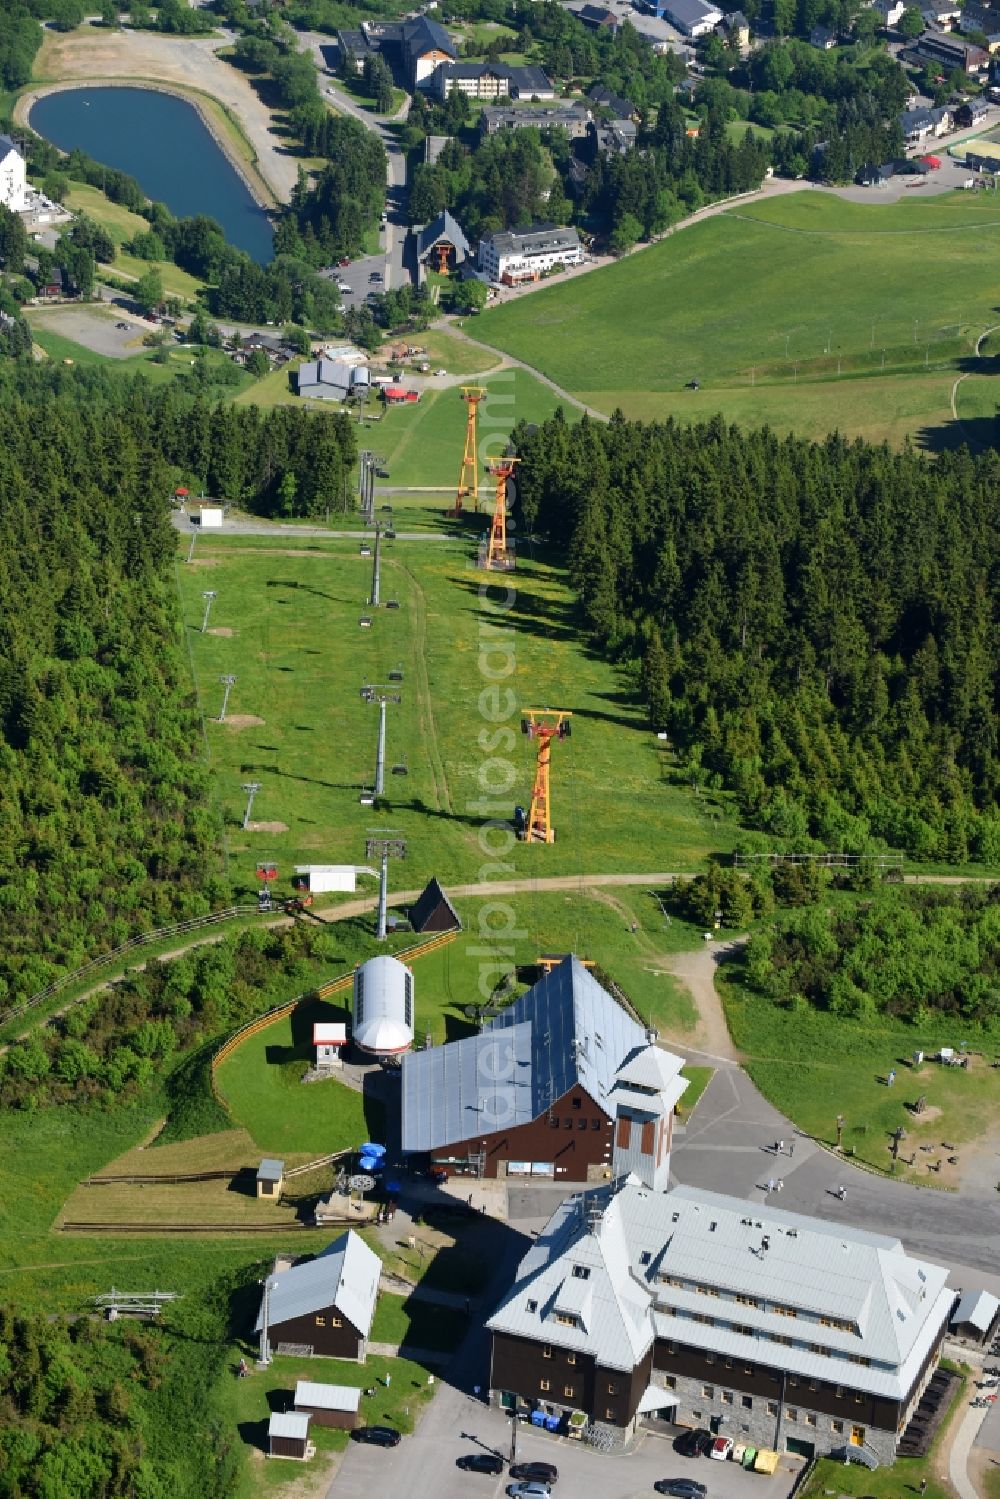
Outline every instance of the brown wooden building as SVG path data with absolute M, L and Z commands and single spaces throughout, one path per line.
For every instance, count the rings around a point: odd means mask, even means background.
M 295 1412 L 309 1414 L 314 1426 L 321 1426 L 340 1429 L 353 1429 L 359 1425 L 361 1388 L 298 1380 L 296 1387 L 294 1401 Z
M 652 1076 L 640 1099 L 632 1086 L 623 1095 L 620 1075 L 631 1059 L 652 1049 L 648 1032 L 593 976 L 576 957 L 570 956 L 546 973 L 532 988 L 488 1022 L 478 1034 L 404 1057 L 402 1081 L 402 1145 L 407 1153 L 427 1153 L 431 1162 L 453 1171 L 488 1177 L 513 1176 L 585 1182 L 605 1179 L 613 1173 L 615 1151 L 614 1122 L 620 1110 L 638 1107 L 643 1124 L 670 1113 L 686 1082 L 675 1082 L 682 1062 L 663 1051 L 668 1077 Z M 661 1149 L 659 1156 L 664 1171 L 669 1159 Z M 638 1146 L 642 1132 L 630 1129 Z
M 613 1441 L 625 1441 L 645 1414 L 708 1428 L 749 1445 L 810 1455 L 842 1455 L 860 1447 L 870 1466 L 891 1462 L 938 1363 L 954 1299 L 943 1268 L 909 1257 L 897 1240 L 683 1186 L 657 1193 L 632 1175 L 563 1202 L 521 1263 L 509 1298 L 488 1321 L 492 1337 L 491 1397 L 506 1408 L 537 1410 L 552 1416 L 580 1410 Z
M 294 1264 L 268 1276 L 255 1329 L 261 1336 L 261 1358 L 268 1357 L 271 1349 L 363 1361 L 378 1294 L 381 1260 L 351 1229 L 315 1258 Z
M 269 1457 L 292 1459 L 303 1461 L 312 1456 L 315 1450 L 309 1440 L 309 1426 L 310 1418 L 307 1414 L 291 1413 L 273 1413 L 270 1418 L 268 1431 Z

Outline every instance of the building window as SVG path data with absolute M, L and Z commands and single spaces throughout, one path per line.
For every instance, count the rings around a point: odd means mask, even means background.
M 610 1422 L 616 1421 L 616 1413 L 614 1409 L 610 1408 L 606 1408 L 606 1414 L 605 1419 Z
M 790 1387 L 798 1387 L 799 1381 L 797 1377 L 789 1376 L 788 1383 Z
M 625 1116 L 618 1117 L 616 1145 L 622 1149 L 628 1149 L 630 1145 L 631 1133 L 631 1120 Z
M 610 1381 L 607 1387 L 607 1393 L 610 1395 L 617 1395 L 618 1391 L 617 1385 Z
M 559 1116 L 551 1115 L 549 1119 L 549 1124 L 551 1129 L 559 1129 Z
M 748 1395 L 743 1395 L 741 1398 L 741 1405 L 743 1409 L 750 1410 L 752 1409 L 753 1405 L 752 1397 Z
M 804 1416 L 804 1421 L 806 1425 L 815 1427 L 817 1423 L 817 1419 L 815 1414 L 807 1411 Z
M 341 1317 L 335 1315 L 331 1315 L 330 1322 L 331 1327 L 343 1327 L 343 1321 Z
M 321 1327 L 325 1327 L 326 1323 L 326 1319 L 325 1316 L 316 1315 L 314 1321 L 315 1319 L 315 1325 Z
M 709 1364 L 715 1364 L 717 1356 L 713 1353 L 710 1352 L 705 1354 L 705 1362 Z
M 563 1126 L 564 1130 L 572 1130 L 573 1122 L 571 1117 L 566 1117 L 563 1121 Z
M 576 1264 L 573 1267 L 573 1273 L 574 1277 L 586 1280 L 590 1278 L 590 1267 L 584 1265 Z
M 565 1385 L 563 1393 L 565 1398 L 570 1399 L 574 1399 L 574 1387 L 571 1385 Z
M 732 1405 L 734 1402 L 733 1392 L 724 1390 L 721 1393 L 721 1403 L 725 1405 Z
M 643 1251 L 640 1255 L 640 1265 L 644 1266 L 649 1264 L 651 1260 L 651 1252 L 647 1251 Z
M 540 1379 L 540 1389 L 544 1394 L 550 1390 L 550 1381 L 547 1379 Z
M 552 1349 L 550 1345 L 544 1345 L 543 1347 L 542 1354 L 544 1359 L 552 1359 Z
M 526 1304 L 526 1308 L 529 1313 L 533 1313 L 537 1311 L 537 1300 L 529 1299 Z
M 778 1416 L 778 1403 L 771 1401 L 767 1402 L 766 1411 L 769 1416 Z
M 599 1131 L 601 1127 L 601 1120 L 597 1117 L 592 1117 L 590 1121 L 590 1129 L 593 1131 Z
M 571 1327 L 576 1327 L 578 1319 L 574 1314 L 556 1313 L 554 1319 L 558 1324 Z
M 578 1110 L 582 1108 L 582 1097 L 574 1096 L 571 1101 L 573 1109 Z
M 587 1131 L 587 1119 L 582 1117 L 577 1120 L 577 1127 L 578 1131 Z
M 868 1357 L 851 1353 L 848 1357 L 850 1362 L 866 1367 L 870 1367 L 871 1361 Z
M 786 1407 L 786 1420 L 791 1423 L 795 1423 L 798 1419 L 798 1412 L 796 1408 Z
M 568 1352 L 566 1358 L 567 1356 L 567 1363 L 570 1365 L 576 1365 L 576 1352 Z
M 714 1326 L 715 1322 L 714 1318 L 706 1314 L 693 1314 L 692 1320 L 701 1324 L 709 1326 Z
M 703 1398 L 708 1399 L 714 1399 L 714 1386 L 708 1385 L 703 1385 L 701 1392 Z
M 749 1295 L 737 1295 L 735 1299 L 738 1304 L 754 1307 L 758 1307 L 759 1303 L 757 1298 Z
M 796 1318 L 798 1314 L 797 1310 L 789 1306 L 778 1304 L 774 1304 L 771 1309 L 775 1314 L 780 1316 Z
M 676 1376 L 666 1376 L 664 1383 L 667 1388 L 672 1390 L 676 1388 Z
M 844 1430 L 844 1425 L 843 1421 L 837 1420 L 831 1420 L 831 1431 L 837 1434 L 842 1434 Z

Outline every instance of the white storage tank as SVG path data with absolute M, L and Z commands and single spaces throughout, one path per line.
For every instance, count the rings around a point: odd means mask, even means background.
M 354 975 L 352 1013 L 353 1021 L 352 1039 L 358 1050 L 373 1057 L 390 1059 L 400 1057 L 411 1048 L 413 1041 L 414 997 L 412 972 L 396 958 L 381 954 L 359 966 Z

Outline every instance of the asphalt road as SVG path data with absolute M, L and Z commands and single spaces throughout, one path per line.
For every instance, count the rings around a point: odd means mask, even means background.
M 320 71 L 320 88 L 332 106 L 340 113 L 351 116 L 379 138 L 387 153 L 387 207 L 388 221 L 382 232 L 383 253 L 378 267 L 384 278 L 384 289 L 399 288 L 410 283 L 412 278 L 406 254 L 408 234 L 407 208 L 406 159 L 390 128 L 391 122 L 359 106 L 337 83 L 332 70 L 337 66 L 337 47 L 327 35 L 301 30 L 297 34 L 302 45 L 309 48 Z M 406 105 L 397 118 L 405 118 Z

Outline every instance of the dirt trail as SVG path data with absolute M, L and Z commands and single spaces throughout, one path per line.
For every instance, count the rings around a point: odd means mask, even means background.
M 426 747 L 438 809 L 451 814 L 453 810 L 450 790 L 439 744 L 433 710 L 433 702 L 426 665 L 426 598 L 416 575 L 403 563 L 390 558 L 390 565 L 404 573 L 411 584 L 415 606 L 411 615 L 413 633 L 414 657 L 418 688 L 417 699 L 418 721 L 421 737 Z
M 698 1042 L 699 1048 L 719 1059 L 737 1062 L 739 1057 L 730 1037 L 721 1000 L 714 983 L 719 962 L 740 947 L 745 939 L 738 938 L 724 943 L 707 942 L 700 948 L 672 956 L 667 969 L 686 986 L 694 1001 L 699 1017 Z

